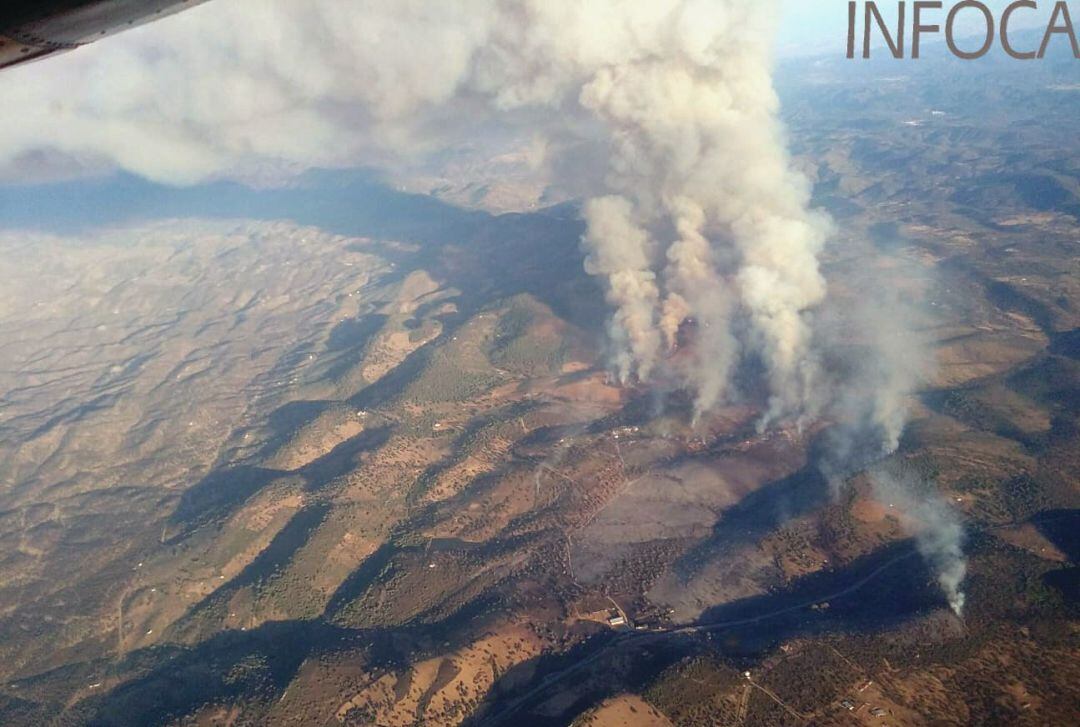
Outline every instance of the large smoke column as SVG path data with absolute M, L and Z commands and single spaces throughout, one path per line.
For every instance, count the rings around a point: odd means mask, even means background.
M 581 103 L 609 124 L 612 138 L 612 156 L 607 183 L 632 209 L 639 233 L 615 235 L 602 210 L 587 208 L 588 242 L 596 250 L 622 250 L 629 239 L 667 236 L 664 302 L 658 316 L 669 348 L 683 318 L 694 317 L 701 333 L 688 383 L 696 390 L 698 415 L 722 400 L 738 350 L 729 328 L 735 296 L 752 322 L 753 339 L 745 342 L 760 353 L 767 367 L 772 395 L 766 421 L 783 415 L 812 416 L 817 369 L 805 313 L 823 300 L 826 291 L 816 260 L 829 226 L 824 216 L 809 210 L 809 184 L 791 168 L 777 116 L 778 101 L 771 84 L 771 23 L 777 9 L 769 2 L 730 0 L 708 4 L 682 3 L 682 13 L 668 36 L 670 48 L 655 58 L 634 58 L 600 69 L 582 90 Z M 647 342 L 637 340 L 638 330 L 623 329 L 630 351 L 646 350 L 646 357 L 634 356 L 638 375 L 645 379 L 655 366 L 651 329 Z M 718 250 L 732 245 L 737 271 L 725 277 L 717 267 Z M 648 307 L 652 299 L 638 298 L 624 304 L 635 311 Z
M 700 323 L 696 361 L 679 372 L 696 395 L 699 415 L 723 400 L 740 349 L 759 355 L 767 367 L 771 399 L 765 420 L 813 415 L 812 392 L 818 376 L 806 314 L 824 298 L 816 256 L 827 226 L 823 217 L 808 210 L 809 185 L 789 164 L 771 82 L 772 33 L 780 3 L 761 0 L 498 0 L 355 2 L 328 0 L 232 0 L 205 5 L 38 66 L 15 69 L 0 78 L 8 103 L 21 112 L 0 117 L 0 177 L 19 178 L 28 166 L 72 162 L 91 169 L 116 165 L 159 181 L 189 183 L 222 176 L 263 180 L 308 167 L 344 165 L 409 166 L 448 148 L 467 146 L 489 130 L 537 138 L 550 155 L 536 164 L 584 199 L 589 270 L 606 280 L 619 377 L 646 380 L 663 364 L 681 322 L 690 316 Z M 733 339 L 731 320 L 736 315 L 750 323 L 741 346 Z
M 608 196 L 589 200 L 584 211 L 589 223 L 586 239 L 591 250 L 585 262 L 587 273 L 605 276 L 607 283 L 606 300 L 616 308 L 609 332 L 616 347 L 615 364 L 620 381 L 626 384 L 635 370 L 641 378 L 647 378 L 657 363 L 660 353 L 660 332 L 657 327 L 657 308 L 660 298 L 655 273 L 651 270 L 650 255 L 651 244 L 647 232 L 633 221 L 631 204 L 622 197 Z
M 692 200 L 678 198 L 672 202 L 678 240 L 667 250 L 669 290 L 662 316 L 665 339 L 669 347 L 673 349 L 681 320 L 694 313 L 699 323 L 698 346 L 694 353 L 696 358 L 693 369 L 697 391 L 695 406 L 695 419 L 719 402 L 724 394 L 739 352 L 739 345 L 731 332 L 729 323 L 732 306 L 731 294 L 717 275 L 710 244 L 704 234 L 705 212 Z

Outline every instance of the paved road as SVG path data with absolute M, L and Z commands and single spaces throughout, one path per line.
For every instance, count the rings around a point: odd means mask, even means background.
M 513 715 L 524 703 L 540 694 L 553 685 L 585 669 L 615 649 L 631 645 L 636 646 L 659 642 L 674 636 L 712 632 L 765 621 L 821 603 L 842 598 L 857 591 L 898 563 L 919 555 L 913 547 L 909 552 L 896 556 L 845 588 L 798 604 L 755 616 L 717 623 L 680 626 L 646 632 L 636 632 L 623 634 L 610 644 L 602 647 L 594 654 L 560 671 L 548 675 L 535 687 L 509 704 L 497 713 L 482 720 L 481 724 L 496 725 Z

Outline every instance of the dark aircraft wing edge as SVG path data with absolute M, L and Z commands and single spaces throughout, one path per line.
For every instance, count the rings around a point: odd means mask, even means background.
M 36 60 L 85 45 L 101 38 L 197 5 L 207 0 L 6 0 L 0 3 L 0 69 Z

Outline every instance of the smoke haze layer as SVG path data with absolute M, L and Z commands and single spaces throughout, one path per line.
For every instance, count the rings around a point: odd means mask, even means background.
M 622 380 L 647 380 L 662 366 L 684 321 L 693 319 L 701 330 L 691 362 L 680 371 L 701 415 L 725 399 L 735 361 L 744 352 L 762 359 L 771 395 L 764 420 L 812 417 L 819 370 L 806 313 L 825 298 L 817 257 L 829 227 L 826 217 L 809 209 L 809 183 L 789 164 L 771 80 L 771 56 L 778 3 L 758 0 L 672 0 L 668 2 L 600 0 L 467 0 L 449 5 L 410 0 L 391 3 L 278 0 L 240 0 L 209 4 L 46 64 L 17 69 L 1 80 L 13 106 L 24 111 L 0 118 L 0 176 L 15 177 L 34 160 L 60 158 L 82 168 L 117 166 L 158 181 L 185 184 L 213 178 L 278 179 L 309 166 L 368 165 L 399 168 L 474 141 L 480 128 L 529 140 L 528 165 L 584 199 L 588 269 L 604 280 L 612 315 L 613 366 Z M 731 323 L 736 315 L 749 324 L 738 342 Z
M 704 416 L 731 396 L 733 373 L 745 356 L 761 361 L 768 395 L 760 426 L 782 421 L 802 424 L 823 414 L 838 422 L 823 469 L 835 483 L 897 449 L 918 362 L 898 328 L 895 308 L 859 328 L 877 334 L 863 368 L 840 380 L 824 371 L 818 344 L 824 336 L 812 315 L 827 297 L 818 259 L 832 225 L 826 215 L 810 208 L 810 183 L 790 163 L 772 80 L 771 57 L 778 3 L 768 0 L 502 0 L 348 2 L 330 0 L 233 0 L 205 5 L 46 63 L 13 69 L 0 78 L 7 104 L 21 113 L 0 115 L 0 179 L 21 179 L 43 160 L 77 169 L 121 168 L 163 183 L 190 184 L 221 177 L 280 182 L 301 169 L 322 166 L 415 167 L 426 159 L 476 145 L 485 136 L 519 139 L 529 151 L 522 157 L 536 175 L 583 199 L 585 268 L 602 281 L 611 311 L 612 366 L 621 382 L 646 381 L 663 371 L 693 393 L 695 418 Z M 925 511 L 925 554 L 940 568 L 943 586 L 959 611 L 959 542 L 952 522 Z M 694 322 L 693 346 L 671 364 L 684 325 Z

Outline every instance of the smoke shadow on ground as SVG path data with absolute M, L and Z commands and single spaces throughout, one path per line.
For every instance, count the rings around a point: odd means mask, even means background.
M 1074 566 L 1047 572 L 1043 577 L 1044 585 L 1057 591 L 1068 605 L 1075 609 L 1080 602 L 1080 567 Z
M 1057 547 L 1074 564 L 1080 562 L 1080 509 L 1064 510 L 1059 510 L 1044 511 L 1034 516 L 1031 520 L 1041 534 Z
M 45 229 L 65 235 L 134 221 L 166 218 L 289 219 L 344 235 L 388 238 L 421 246 L 419 252 L 384 251 L 399 269 L 381 282 L 399 279 L 406 270 L 424 267 L 439 284 L 462 291 L 455 301 L 460 313 L 445 319 L 442 335 L 414 352 L 392 372 L 343 402 L 366 410 L 395 400 L 423 370 L 435 350 L 470 316 L 504 297 L 531 293 L 565 320 L 599 336 L 607 314 L 599 284 L 583 272 L 580 242 L 582 226 L 572 205 L 528 214 L 493 215 L 453 207 L 427 196 L 403 194 L 386 188 L 366 172 L 311 172 L 289 189 L 257 190 L 226 182 L 178 190 L 120 174 L 96 180 L 27 187 L 0 187 L 0 206 L 7 228 Z M 166 526 L 177 533 L 165 544 L 174 544 L 201 527 L 226 520 L 254 495 L 279 482 L 319 490 L 350 467 L 361 452 L 383 445 L 388 430 L 352 440 L 296 473 L 245 464 L 215 469 L 183 493 Z M 218 663 L 216 650 L 238 638 L 239 650 L 250 656 L 259 633 L 281 634 L 283 651 L 299 640 L 308 653 L 350 632 L 307 621 L 268 625 L 239 636 L 233 631 L 215 635 L 193 648 L 180 650 L 189 676 L 172 679 L 170 667 L 158 664 L 156 654 L 173 654 L 167 647 L 140 650 L 147 681 L 139 679 L 118 691 L 132 690 L 134 709 L 118 708 L 125 721 L 153 722 L 154 704 L 160 698 L 163 710 L 183 701 L 184 681 L 200 682 L 207 664 Z M 273 540 L 267 551 L 224 588 L 224 594 L 257 581 L 294 556 L 324 515 L 317 505 L 300 511 Z M 280 406 L 269 418 L 270 441 L 279 443 L 341 401 L 298 401 Z M 393 555 L 393 545 L 371 557 L 350 579 L 331 607 L 371 581 L 381 560 Z M 375 324 L 370 321 L 353 329 L 341 329 L 332 345 L 350 352 Z M 296 663 L 282 654 L 282 668 L 273 667 L 272 685 L 284 680 Z M 309 352 L 298 348 L 281 365 L 286 368 Z M 384 639 L 397 641 L 411 629 L 394 628 Z M 220 681 L 207 692 L 227 695 L 232 688 Z M 469 486 L 484 487 L 489 483 L 481 479 Z M 463 612 L 475 611 L 472 603 Z
M 1051 339 L 1055 333 L 1054 314 L 1048 305 L 1026 293 L 1020 288 L 1007 282 L 998 280 L 983 272 L 972 261 L 959 257 L 951 257 L 942 261 L 939 265 L 942 276 L 953 276 L 961 280 L 966 279 L 979 286 L 985 291 L 986 299 L 1000 310 L 1017 312 L 1030 318 Z
M 701 571 L 707 564 L 740 546 L 755 543 L 789 521 L 811 512 L 830 501 L 831 491 L 826 479 L 813 463 L 790 475 L 765 485 L 747 495 L 735 505 L 723 511 L 710 536 L 693 547 L 673 564 L 672 569 L 680 579 L 689 580 Z
M 349 406 L 359 409 L 375 409 L 392 402 L 403 394 L 406 390 L 423 372 L 430 362 L 435 351 L 445 335 L 445 333 L 437 339 L 424 344 L 406 357 L 404 361 L 384 375 L 377 381 L 363 388 L 356 394 L 347 400 Z
M 230 468 L 213 474 L 183 496 L 196 492 L 174 512 L 171 521 L 184 524 L 181 532 L 168 540 L 165 544 L 175 544 L 201 527 L 213 522 L 221 522 L 239 510 L 242 505 L 265 487 L 297 474 L 309 492 L 317 492 L 357 467 L 361 454 L 381 448 L 394 432 L 391 426 L 384 426 L 367 430 L 339 445 L 326 454 L 293 473 L 249 467 Z M 189 608 L 174 628 L 182 630 L 195 616 L 216 604 L 226 603 L 233 594 L 244 587 L 255 584 L 284 568 L 308 541 L 315 530 L 324 520 L 330 509 L 328 503 L 316 502 L 297 511 L 259 554 L 235 577 Z
M 1029 432 L 1016 425 L 1013 421 L 979 402 L 976 396 L 979 392 L 979 387 L 965 386 L 927 391 L 920 394 L 920 401 L 934 412 L 958 420 L 976 431 L 985 431 L 1002 438 L 1014 440 L 1024 446 L 1029 452 L 1037 454 L 1045 448 L 1047 436 L 1045 432 Z
M 1061 357 L 1049 356 L 1040 358 L 1008 376 L 1007 383 L 1017 391 L 1049 406 L 1051 410 L 1071 418 L 1080 410 L 1080 364 Z
M 166 218 L 290 219 L 341 234 L 393 239 L 420 245 L 416 253 L 387 248 L 379 253 L 396 261 L 397 269 L 381 282 L 402 278 L 407 270 L 425 268 L 441 286 L 459 290 L 457 314 L 441 317 L 443 334 L 414 352 L 389 374 L 366 386 L 344 403 L 367 410 L 395 401 L 423 371 L 434 352 L 474 313 L 496 300 L 521 293 L 533 294 L 561 317 L 600 337 L 607 314 L 599 284 L 584 273 L 579 243 L 583 227 L 572 204 L 525 214 L 494 215 L 452 206 L 427 195 L 409 194 L 389 188 L 368 170 L 315 170 L 300 176 L 290 187 L 258 190 L 232 182 L 218 182 L 187 188 L 173 188 L 121 173 L 95 179 L 16 187 L 0 186 L 0 208 L 8 228 L 42 229 L 67 234 L 136 221 Z M 200 524 L 219 503 L 225 513 L 278 476 L 274 471 L 251 467 L 226 474 L 212 472 L 185 494 L 170 523 L 187 520 Z M 284 404 L 269 416 L 270 441 L 254 456 L 256 463 L 337 401 L 301 401 Z M 366 316 L 330 331 L 329 348 L 341 365 L 326 375 L 332 378 L 344 372 L 379 328 L 380 317 Z M 281 366 L 308 357 L 308 350 L 296 349 Z
M 533 293 L 569 321 L 599 330 L 607 313 L 597 283 L 584 274 L 579 242 L 584 229 L 574 205 L 564 204 L 527 213 L 494 214 L 455 206 L 428 195 L 403 192 L 388 186 L 376 173 L 368 169 L 306 171 L 285 187 L 255 188 L 224 180 L 180 189 L 155 183 L 121 172 L 97 178 L 24 186 L 0 186 L 0 212 L 5 228 L 72 234 L 148 220 L 185 218 L 287 220 L 343 235 L 415 243 L 422 249 L 415 254 L 387 248 L 379 251 L 406 270 L 431 264 L 433 253 L 448 246 L 461 246 L 463 253 L 473 253 L 463 266 L 460 260 L 430 271 L 439 282 L 453 285 L 478 301 L 521 292 Z M 573 305 L 582 292 L 596 305 Z M 578 288 L 575 295 L 565 294 L 572 288 Z
M 789 588 L 711 608 L 694 625 L 665 632 L 602 632 L 565 654 L 542 656 L 513 667 L 491 688 L 487 710 L 465 724 L 474 726 L 503 725 L 561 725 L 619 692 L 647 686 L 666 667 L 686 657 L 703 653 L 719 654 L 751 669 L 780 644 L 801 637 L 831 633 L 873 632 L 907 622 L 930 611 L 946 607 L 932 572 L 918 553 L 913 539 L 895 542 L 857 560 L 840 570 L 816 573 L 797 580 Z M 559 691 L 572 688 L 579 692 L 560 714 L 543 716 L 532 712 Z
M 1044 511 L 1032 517 L 1030 521 L 1044 537 L 1067 557 L 1069 564 L 1065 567 L 1051 570 L 1043 574 L 1042 579 L 1044 585 L 1058 592 L 1067 605 L 1072 609 L 1077 609 L 1080 604 L 1080 540 L 1080 509 L 1058 509 Z
M 1049 348 L 1049 352 L 1053 354 L 1065 356 L 1075 360 L 1080 360 L 1080 328 L 1064 332 L 1056 333 L 1052 336 Z
M 421 546 L 411 545 L 403 546 L 390 537 L 384 542 L 341 582 L 327 601 L 321 617 L 330 622 L 336 622 L 340 613 L 350 604 L 376 583 L 384 572 L 392 563 L 394 559 L 404 553 L 420 550 Z M 425 511 L 409 518 L 409 523 L 414 523 L 424 518 L 427 510 L 434 506 L 429 506 Z M 397 527 L 398 532 L 407 532 L 407 525 L 403 524 Z
M 386 314 L 372 313 L 355 318 L 344 320 L 335 325 L 328 335 L 326 349 L 329 352 L 348 350 L 364 349 L 375 334 L 377 334 L 389 318 Z
M 992 221 L 994 216 L 985 212 L 996 208 L 992 205 L 987 205 L 985 199 L 986 189 L 1000 189 L 1007 190 L 1010 197 L 1020 199 L 1033 209 L 1068 214 L 1080 220 L 1080 197 L 1055 174 L 1043 172 L 1033 172 L 1008 175 L 996 174 L 985 178 L 961 191 L 955 192 L 952 198 L 956 203 L 967 206 L 982 212 L 981 217 Z
M 154 183 L 131 174 L 118 173 L 103 177 L 25 186 L 0 186 L 0 212 L 7 228 L 30 229 L 69 234 L 136 221 L 167 218 L 288 219 L 344 235 L 405 237 L 432 244 L 454 240 L 491 216 L 487 213 L 462 209 L 425 195 L 404 193 L 386 186 L 374 172 L 364 169 L 347 170 L 315 170 L 304 173 L 288 185 L 276 188 L 254 188 L 236 182 L 222 181 L 181 188 Z
M 510 281 L 535 277 L 534 264 L 543 264 L 542 274 L 560 275 L 569 263 L 577 275 L 582 277 L 579 243 L 583 229 L 575 205 L 565 204 L 526 213 L 495 214 L 455 206 L 428 195 L 403 192 L 390 187 L 369 169 L 315 170 L 304 173 L 289 185 L 278 188 L 256 188 L 225 181 L 180 188 L 157 184 L 122 172 L 98 178 L 24 186 L 0 186 L 0 213 L 6 229 L 36 230 L 60 234 L 79 234 L 100 228 L 160 219 L 208 218 L 218 219 L 290 220 L 341 235 L 389 239 L 418 244 L 428 251 L 448 245 L 471 245 L 485 249 L 486 256 L 476 261 L 491 273 L 481 290 L 498 289 Z M 525 286 L 542 295 L 550 286 Z M 537 242 L 523 250 L 521 240 Z
M 839 569 L 822 570 L 800 578 L 789 587 L 776 592 L 743 599 L 708 609 L 697 622 L 713 633 L 723 631 L 722 649 L 730 656 L 753 656 L 793 638 L 818 635 L 830 632 L 850 632 L 885 629 L 935 609 L 947 607 L 933 571 L 918 552 L 914 540 L 910 539 L 889 544 Z

